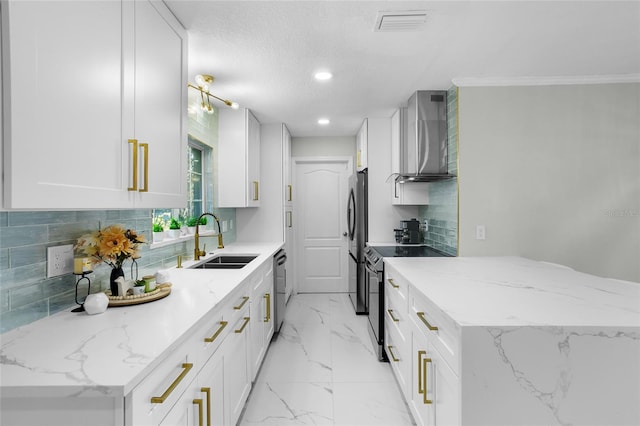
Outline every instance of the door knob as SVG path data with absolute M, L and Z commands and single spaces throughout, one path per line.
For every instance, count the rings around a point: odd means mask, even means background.
M 348 234 L 347 232 L 344 232 L 343 235 L 344 236 L 346 237 Z

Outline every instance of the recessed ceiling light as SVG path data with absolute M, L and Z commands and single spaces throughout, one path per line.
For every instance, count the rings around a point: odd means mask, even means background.
M 316 122 L 320 125 L 328 125 L 330 122 L 331 121 L 327 118 L 321 118 Z
M 314 76 L 317 79 L 315 80 L 324 81 L 331 79 L 332 78 L 332 74 L 330 72 L 326 71 L 319 71 L 321 72 L 316 72 Z

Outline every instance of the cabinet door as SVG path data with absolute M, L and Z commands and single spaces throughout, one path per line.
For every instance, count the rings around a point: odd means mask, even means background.
M 221 350 L 212 356 L 200 372 L 197 380 L 198 384 L 197 392 L 200 392 L 197 398 L 201 398 L 203 402 L 203 424 L 210 426 L 224 425 L 224 385 L 223 376 L 224 359 Z
M 368 141 L 368 121 L 369 120 L 365 119 L 362 125 L 357 134 L 356 140 L 357 150 L 356 163 L 357 171 L 362 171 L 368 167 L 367 163 Z
M 434 390 L 435 389 L 433 377 L 430 373 L 432 371 L 431 367 L 432 359 L 428 351 L 428 344 L 426 338 L 418 332 L 414 331 L 412 334 L 411 345 L 411 362 L 410 397 L 409 404 L 417 426 L 435 425 Z
M 249 110 L 245 108 L 238 110 L 226 108 L 221 108 L 219 112 L 218 173 L 218 207 L 256 207 L 260 205 L 260 124 Z
M 260 188 L 260 124 L 253 114 L 247 110 L 247 180 L 248 188 L 247 192 L 248 196 L 246 204 L 249 207 L 256 207 L 260 206 L 260 199 L 261 195 Z
M 296 254 L 294 248 L 294 215 L 291 207 L 286 207 L 284 219 L 285 221 L 285 243 L 284 247 L 287 255 L 287 259 L 285 271 L 285 302 L 286 304 L 292 293 L 292 284 L 294 281 L 294 267 L 296 259 Z
M 283 124 L 283 142 L 284 148 L 283 157 L 284 171 L 283 169 L 284 177 L 284 185 L 285 183 L 284 192 L 285 190 L 284 196 L 285 206 L 290 207 L 293 205 L 293 195 L 292 176 L 291 153 L 291 136 L 286 126 Z
M 5 145 L 5 208 L 40 208 L 131 207 L 131 200 L 127 189 L 128 145 L 121 137 L 122 72 L 122 55 L 123 33 L 121 3 L 112 1 L 70 2 L 30 2 L 12 1 L 2 3 L 3 73 L 6 83 L 3 88 Z
M 225 402 L 225 424 L 236 424 L 238 420 L 250 391 L 251 387 L 250 367 L 248 358 L 250 335 L 250 318 L 248 315 L 249 310 L 245 310 L 243 315 L 233 325 L 230 333 L 225 340 L 223 345 L 224 363 L 224 390 L 226 399 Z
M 186 392 L 175 405 L 171 409 L 159 425 L 162 426 L 195 426 L 198 420 L 196 416 L 199 415 L 198 408 L 194 403 L 194 399 L 192 396 L 192 392 Z
M 157 2 L 138 1 L 133 3 L 135 10 L 135 45 L 133 84 L 133 99 L 125 101 L 124 121 L 125 137 L 137 139 L 138 143 L 138 180 L 137 184 L 136 207 L 152 208 L 157 207 L 183 207 L 186 202 L 186 157 L 187 135 L 185 126 L 186 120 L 186 92 L 187 88 L 186 67 L 186 34 L 165 6 Z M 134 106 L 133 110 L 129 109 L 130 105 Z

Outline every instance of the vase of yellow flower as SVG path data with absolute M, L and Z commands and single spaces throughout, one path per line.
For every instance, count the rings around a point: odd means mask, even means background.
M 100 230 L 81 236 L 76 245 L 76 249 L 89 257 L 94 265 L 103 262 L 112 268 L 110 276 L 110 286 L 111 294 L 115 296 L 118 295 L 118 288 L 116 280 L 120 277 L 124 277 L 124 272 L 122 266 L 125 260 L 131 257 L 139 258 L 139 245 L 145 242 L 144 236 L 139 234 L 135 231 L 128 229 L 125 230 L 121 225 L 112 225 Z

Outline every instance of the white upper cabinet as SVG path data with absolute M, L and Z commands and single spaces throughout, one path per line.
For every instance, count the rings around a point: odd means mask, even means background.
M 126 52 L 126 57 L 134 58 L 133 90 L 124 93 L 134 94 L 134 98 L 125 98 L 124 124 L 125 136 L 132 135 L 138 142 L 139 151 L 138 178 L 138 189 L 135 202 L 136 207 L 152 208 L 157 207 L 184 207 L 186 203 L 186 157 L 187 151 L 186 108 L 187 101 L 186 34 L 169 11 L 162 4 L 136 1 L 123 3 L 128 7 L 135 6 L 135 52 Z M 130 83 L 125 80 L 125 88 Z M 147 144 L 146 153 L 143 144 Z M 145 179 L 147 188 L 145 192 Z
M 396 183 L 395 178 L 400 171 L 401 153 L 405 142 L 407 123 L 406 108 L 399 108 L 391 118 L 391 173 L 393 174 L 391 178 L 391 201 L 393 205 L 427 205 L 429 202 L 428 194 L 429 182 Z
M 283 166 L 284 180 L 284 203 L 286 207 L 291 207 L 293 204 L 293 194 L 292 171 L 291 148 L 291 136 L 286 125 L 282 124 L 283 132 L 283 160 L 284 168 Z
M 362 171 L 368 167 L 368 121 L 369 120 L 365 119 L 358 132 L 356 138 L 356 146 L 357 152 L 356 165 L 357 171 Z
M 5 207 L 19 209 L 115 208 L 148 207 L 179 207 L 187 200 L 184 172 L 186 157 L 186 33 L 163 3 L 153 1 L 121 2 L 105 1 L 79 2 L 32 2 L 11 1 L 2 3 L 4 145 Z
M 220 108 L 219 115 L 218 132 L 219 136 L 218 147 L 218 207 L 260 207 L 260 124 L 249 109 L 243 108 L 237 110 L 226 108 Z

